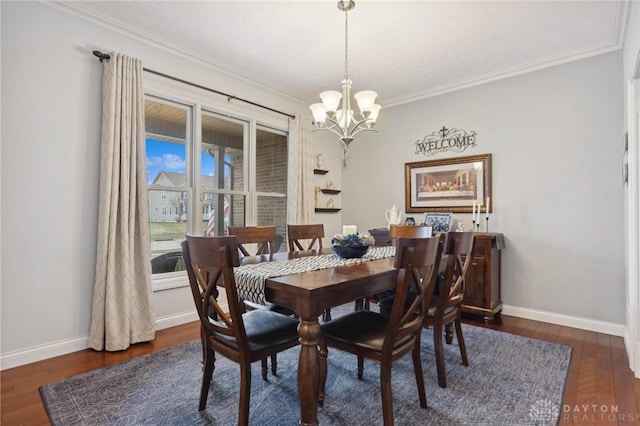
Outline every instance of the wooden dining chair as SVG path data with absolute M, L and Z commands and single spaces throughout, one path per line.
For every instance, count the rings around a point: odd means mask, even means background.
M 323 246 L 322 240 L 325 236 L 323 224 L 303 224 L 301 225 L 287 225 L 287 230 L 289 251 L 292 252 L 306 250 L 321 250 Z M 308 243 L 303 245 L 303 240 L 309 240 Z
M 392 246 L 396 246 L 396 242 L 397 238 L 427 238 L 432 237 L 432 227 L 420 226 L 398 225 L 391 224 L 389 228 L 389 237 Z M 382 312 L 389 312 L 392 304 L 392 299 L 388 299 L 394 295 L 394 290 L 387 290 L 374 296 L 374 301 L 377 300 L 380 307 Z M 384 300 L 383 305 L 379 304 Z
M 444 277 L 440 282 L 437 295 L 432 299 L 431 305 L 425 317 L 425 326 L 433 326 L 433 331 L 435 354 L 439 386 L 446 388 L 446 374 L 443 341 L 443 329 L 446 329 L 445 337 L 448 344 L 452 344 L 453 336 L 450 325 L 454 326 L 463 365 L 468 366 L 468 359 L 461 324 L 461 307 L 464 296 L 464 284 L 473 256 L 474 232 L 447 232 L 444 241 L 444 252 L 447 256 L 447 265 Z
M 287 229 L 289 252 L 312 250 L 322 250 L 323 246 L 322 239 L 325 237 L 323 224 L 308 224 L 292 225 L 287 225 Z M 323 311 L 322 320 L 326 322 L 331 320 L 331 312 L 329 308 Z
M 389 317 L 376 312 L 363 310 L 349 313 L 321 326 L 321 333 L 319 341 L 320 381 L 319 406 L 324 404 L 327 370 L 328 346 L 357 355 L 358 362 L 358 378 L 362 380 L 365 358 L 379 362 L 383 416 L 384 426 L 393 425 L 393 415 L 391 381 L 392 362 L 411 351 L 419 399 L 421 407 L 426 408 L 427 403 L 420 354 L 420 340 L 425 314 L 431 299 L 442 248 L 439 238 L 398 238 L 394 266 L 397 270 L 395 300 Z M 405 302 L 410 289 L 416 295 L 410 302 L 409 309 L 405 309 Z
M 256 361 L 265 359 L 269 356 L 295 346 L 299 343 L 297 329 L 298 321 L 290 317 L 265 309 L 246 311 L 244 305 L 238 296 L 233 269 L 240 265 L 236 237 L 204 237 L 187 235 L 182 247 L 193 297 L 200 320 L 204 355 L 204 367 L 199 406 L 199 410 L 205 410 L 213 373 L 216 352 L 240 365 L 240 389 L 238 419 L 238 425 L 248 425 L 251 383 L 251 364 Z M 216 285 L 221 278 L 227 295 L 228 312 L 222 309 L 214 296 Z
M 228 234 L 236 237 L 239 252 L 244 256 L 255 256 L 275 253 L 275 245 L 277 237 L 275 226 L 228 226 Z M 244 300 L 245 306 L 249 309 L 266 309 L 289 316 L 293 316 L 295 312 L 289 308 L 268 302 L 265 306 L 252 301 Z M 276 375 L 277 369 L 277 357 L 274 353 L 271 357 L 271 364 L 272 374 Z M 250 244 L 257 244 L 257 249 L 253 252 L 249 252 L 246 246 L 244 246 Z M 267 369 L 266 360 L 263 363 L 263 369 Z
M 267 254 L 272 254 L 275 252 L 276 230 L 276 226 L 228 226 L 228 235 L 232 235 L 236 237 L 239 251 L 245 256 L 251 256 Z M 251 254 L 245 246 L 249 244 L 257 244 L 257 249 Z
M 425 226 L 418 226 L 396 225 L 390 225 L 389 231 L 389 235 L 391 242 L 391 244 L 395 246 L 395 242 L 397 238 L 425 238 L 432 237 L 432 228 Z

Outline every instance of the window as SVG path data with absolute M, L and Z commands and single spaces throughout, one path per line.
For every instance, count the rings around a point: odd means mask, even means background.
M 150 248 L 154 278 L 184 276 L 184 263 L 181 258 L 181 245 L 185 233 L 215 235 L 225 235 L 229 225 L 276 225 L 280 243 L 285 240 L 287 199 L 287 133 L 239 116 L 234 116 L 200 104 L 174 100 L 148 94 L 145 103 L 147 167 L 150 231 Z M 280 245 L 280 250 L 286 250 L 286 243 Z

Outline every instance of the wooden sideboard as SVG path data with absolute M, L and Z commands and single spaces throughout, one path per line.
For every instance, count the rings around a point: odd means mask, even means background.
M 504 238 L 502 234 L 492 233 L 476 233 L 474 240 L 474 255 L 465 282 L 465 292 L 462 307 L 464 313 L 483 315 L 486 322 L 492 321 L 502 310 L 501 291 L 501 251 L 504 247 Z
M 501 299 L 501 250 L 505 247 L 503 234 L 497 233 L 476 233 L 474 240 L 474 255 L 465 284 L 465 294 L 462 306 L 463 312 L 478 315 L 482 315 L 487 322 L 493 321 L 494 317 L 500 314 L 503 305 Z M 385 228 L 368 230 L 376 241 L 375 245 L 390 245 L 389 231 Z

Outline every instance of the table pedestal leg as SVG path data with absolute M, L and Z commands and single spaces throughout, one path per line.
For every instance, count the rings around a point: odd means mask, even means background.
M 298 386 L 301 414 L 301 419 L 299 424 L 305 426 L 318 425 L 317 414 L 317 408 L 319 392 L 319 368 L 318 347 L 320 331 L 320 327 L 316 318 L 308 321 L 302 319 L 298 327 L 299 340 L 301 344 L 298 371 Z

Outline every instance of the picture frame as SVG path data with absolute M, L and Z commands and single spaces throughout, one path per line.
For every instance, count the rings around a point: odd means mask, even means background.
M 466 156 L 435 160 L 405 163 L 405 209 L 406 213 L 435 212 L 471 213 L 474 205 L 481 206 L 480 210 L 485 213 L 488 200 L 491 196 L 491 154 L 480 154 L 482 155 Z M 489 213 L 494 203 L 489 202 Z

